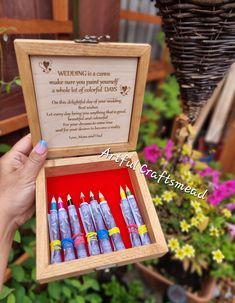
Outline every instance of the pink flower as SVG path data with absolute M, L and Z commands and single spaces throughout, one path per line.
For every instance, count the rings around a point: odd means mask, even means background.
M 164 152 L 167 160 L 169 161 L 172 157 L 173 154 L 172 151 L 174 144 L 173 140 L 169 139 L 164 149 Z
M 233 202 L 226 204 L 225 206 L 228 210 L 233 211 L 235 210 L 235 203 Z
M 235 194 L 235 180 L 229 180 L 225 182 L 221 185 L 223 188 L 225 192 L 226 190 L 227 194 L 232 195 L 234 192 Z
M 202 177 L 209 176 L 213 177 L 212 178 L 213 185 L 217 185 L 219 184 L 219 180 L 220 172 L 211 168 L 212 167 L 209 167 L 201 171 L 199 171 L 199 175 Z
M 223 199 L 223 197 L 220 193 L 219 195 L 216 191 L 216 193 L 214 193 L 210 195 L 209 195 L 207 200 L 210 204 L 215 206 L 219 204 Z
M 153 163 L 156 163 L 158 159 L 161 155 L 161 153 L 158 147 L 154 144 L 151 145 L 146 147 L 145 146 L 143 153 L 144 153 L 144 157 L 146 161 L 149 161 Z
M 223 200 L 232 196 L 235 192 L 235 180 L 228 180 L 223 183 L 218 185 L 216 189 L 212 194 L 208 196 L 208 202 L 213 205 L 217 205 Z
M 227 224 L 230 237 L 233 239 L 231 240 L 235 239 L 235 224 Z

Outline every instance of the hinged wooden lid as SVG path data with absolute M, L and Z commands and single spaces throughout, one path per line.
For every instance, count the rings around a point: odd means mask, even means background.
M 49 151 L 47 156 L 50 158 L 93 154 L 97 154 L 110 147 L 113 152 L 133 150 L 136 148 L 148 67 L 151 47 L 146 44 L 108 43 L 88 44 L 78 44 L 72 41 L 28 40 L 16 39 L 15 47 L 31 134 L 34 144 L 42 138 L 48 142 Z

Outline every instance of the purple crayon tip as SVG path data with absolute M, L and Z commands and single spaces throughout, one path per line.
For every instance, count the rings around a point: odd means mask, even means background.
M 58 199 L 58 209 L 64 208 L 63 200 L 62 200 L 60 196 Z

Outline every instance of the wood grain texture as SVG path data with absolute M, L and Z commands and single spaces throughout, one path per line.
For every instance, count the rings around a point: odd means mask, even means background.
M 218 98 L 217 104 L 215 109 L 205 138 L 206 142 L 217 144 L 220 141 L 222 133 L 232 105 L 234 100 L 235 90 L 234 82 L 235 76 L 235 64 L 233 64 L 227 74 L 224 80 L 224 85 Z
M 66 148 L 53 148 L 49 149 L 48 157 L 57 157 L 72 156 L 90 154 L 96 154 L 111 146 L 114 152 L 121 151 L 134 150 L 136 147 L 143 102 L 151 47 L 146 44 L 109 43 L 89 44 L 77 44 L 71 41 L 35 40 L 15 40 L 15 46 L 22 85 L 26 107 L 28 115 L 30 129 L 32 134 L 33 143 L 36 144 L 37 141 L 41 139 L 41 132 L 37 110 L 35 93 L 29 56 L 34 55 L 67 56 L 104 57 L 134 57 L 138 58 L 138 63 L 131 121 L 128 142 L 108 145 L 99 144 L 97 145 L 90 145 L 85 148 L 81 146 Z
M 28 121 L 26 113 L 18 115 L 17 115 L 7 119 L 0 121 L 0 136 L 2 136 L 10 133 L 20 129 L 28 126 Z
M 13 42 L 15 38 L 22 38 L 21 34 L 25 31 L 26 33 L 32 35 L 23 38 L 39 38 L 39 35 L 33 35 L 33 29 L 36 29 L 36 34 L 40 28 L 40 21 L 35 19 L 39 18 L 46 19 L 50 19 L 52 15 L 50 1 L 46 0 L 34 0 L 30 1 L 24 0 L 20 1 L 12 0 L 14 1 L 1 0 L 0 11 L 0 27 L 2 26 L 7 28 L 10 27 L 15 27 L 15 29 L 9 32 L 9 38 L 7 43 L 3 43 L 4 63 L 4 81 L 11 81 L 18 73 L 15 55 L 14 50 Z M 39 21 L 39 24 L 31 28 L 30 20 L 34 20 L 34 24 Z M 16 21 L 21 19 L 20 23 Z M 17 36 L 15 35 L 17 32 Z
M 68 21 L 69 17 L 69 7 L 68 0 L 52 0 L 53 12 L 53 19 L 57 21 Z
M 47 220 L 46 181 L 46 177 L 51 176 L 56 176 L 68 174 L 88 172 L 103 170 L 116 169 L 117 173 L 120 168 L 116 162 L 101 157 L 97 156 L 89 156 L 74 158 L 47 160 L 44 168 L 41 170 L 37 179 L 36 190 L 36 209 L 37 231 L 37 279 L 42 283 L 73 276 L 78 276 L 93 271 L 110 267 L 120 266 L 131 263 L 142 261 L 147 259 L 159 257 L 166 253 L 168 249 L 160 225 L 144 175 L 137 169 L 136 171 L 129 169 L 131 181 L 134 188 L 134 192 L 138 200 L 139 206 L 146 225 L 148 229 L 152 244 L 134 248 L 130 248 L 123 251 L 114 252 L 107 254 L 96 256 L 50 265 L 49 262 L 49 242 Z M 134 162 L 138 160 L 137 152 L 128 153 L 129 158 Z
M 36 181 L 36 272 L 37 278 L 44 274 L 44 269 L 48 266 L 50 258 L 49 255 L 49 237 L 47 209 L 46 196 L 46 183 L 45 170 L 42 168 L 40 172 Z
M 215 107 L 224 84 L 225 77 L 218 85 L 210 99 L 207 102 L 204 106 L 200 114 L 200 115 L 195 124 L 194 127 L 196 134 L 196 135 L 193 142 L 195 141 L 202 127 L 208 116 Z
M 7 18 L 5 19 L 0 19 L 0 27 L 12 27 L 16 28 L 13 30 L 9 30 L 9 34 L 15 34 L 13 33 L 22 34 L 30 34 L 34 33 L 34 34 L 65 33 L 71 33 L 72 31 L 72 22 L 70 21 L 57 21 L 42 19 L 41 20 L 37 19 L 30 19 L 26 20 L 16 19 Z
M 10 118 L 15 115 L 17 115 L 25 113 L 25 107 L 22 90 L 20 87 L 16 87 L 18 88 L 12 88 L 10 93 L 1 93 L 0 106 L 0 121 Z
M 221 153 L 220 161 L 222 168 L 224 172 L 231 173 L 235 174 L 235 120 L 230 126 L 228 134 L 228 136 L 225 141 L 223 148 L 222 155 Z
M 101 0 L 97 1 L 91 0 L 80 0 L 79 3 L 79 31 L 80 37 L 84 37 L 86 35 L 98 35 L 96 36 L 105 35 L 111 35 L 111 41 L 118 41 L 119 23 L 120 4 L 120 0 Z
M 160 25 L 161 25 L 161 17 L 157 16 L 153 16 L 145 13 L 140 13 L 135 11 L 125 10 L 120 10 L 120 18 L 123 19 L 135 21 L 140 21 L 144 22 L 149 23 Z

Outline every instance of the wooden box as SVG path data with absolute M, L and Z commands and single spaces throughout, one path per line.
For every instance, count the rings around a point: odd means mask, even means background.
M 15 45 L 17 58 L 31 133 L 34 145 L 42 138 L 48 142 L 49 151 L 47 160 L 37 179 L 36 186 L 36 200 L 37 280 L 42 283 L 73 276 L 76 276 L 100 269 L 123 265 L 161 256 L 167 252 L 167 247 L 155 209 L 144 176 L 141 172 L 138 157 L 135 151 L 137 141 L 151 46 L 144 44 L 104 43 L 92 44 L 85 44 L 65 41 L 31 40 L 23 40 L 17 39 Z M 48 211 L 48 183 L 51 178 L 76 176 L 82 174 L 91 174 L 91 188 L 95 183 L 92 173 L 106 173 L 114 176 L 125 171 L 128 175 L 130 183 L 146 225 L 151 239 L 151 244 L 127 249 L 57 264 L 50 264 L 50 255 L 48 225 L 47 217 Z M 105 157 L 101 157 L 101 153 L 109 148 L 112 153 L 123 153 L 136 165 L 135 169 L 126 167 L 125 161 L 121 164 Z M 108 193 L 117 190 L 105 183 Z

